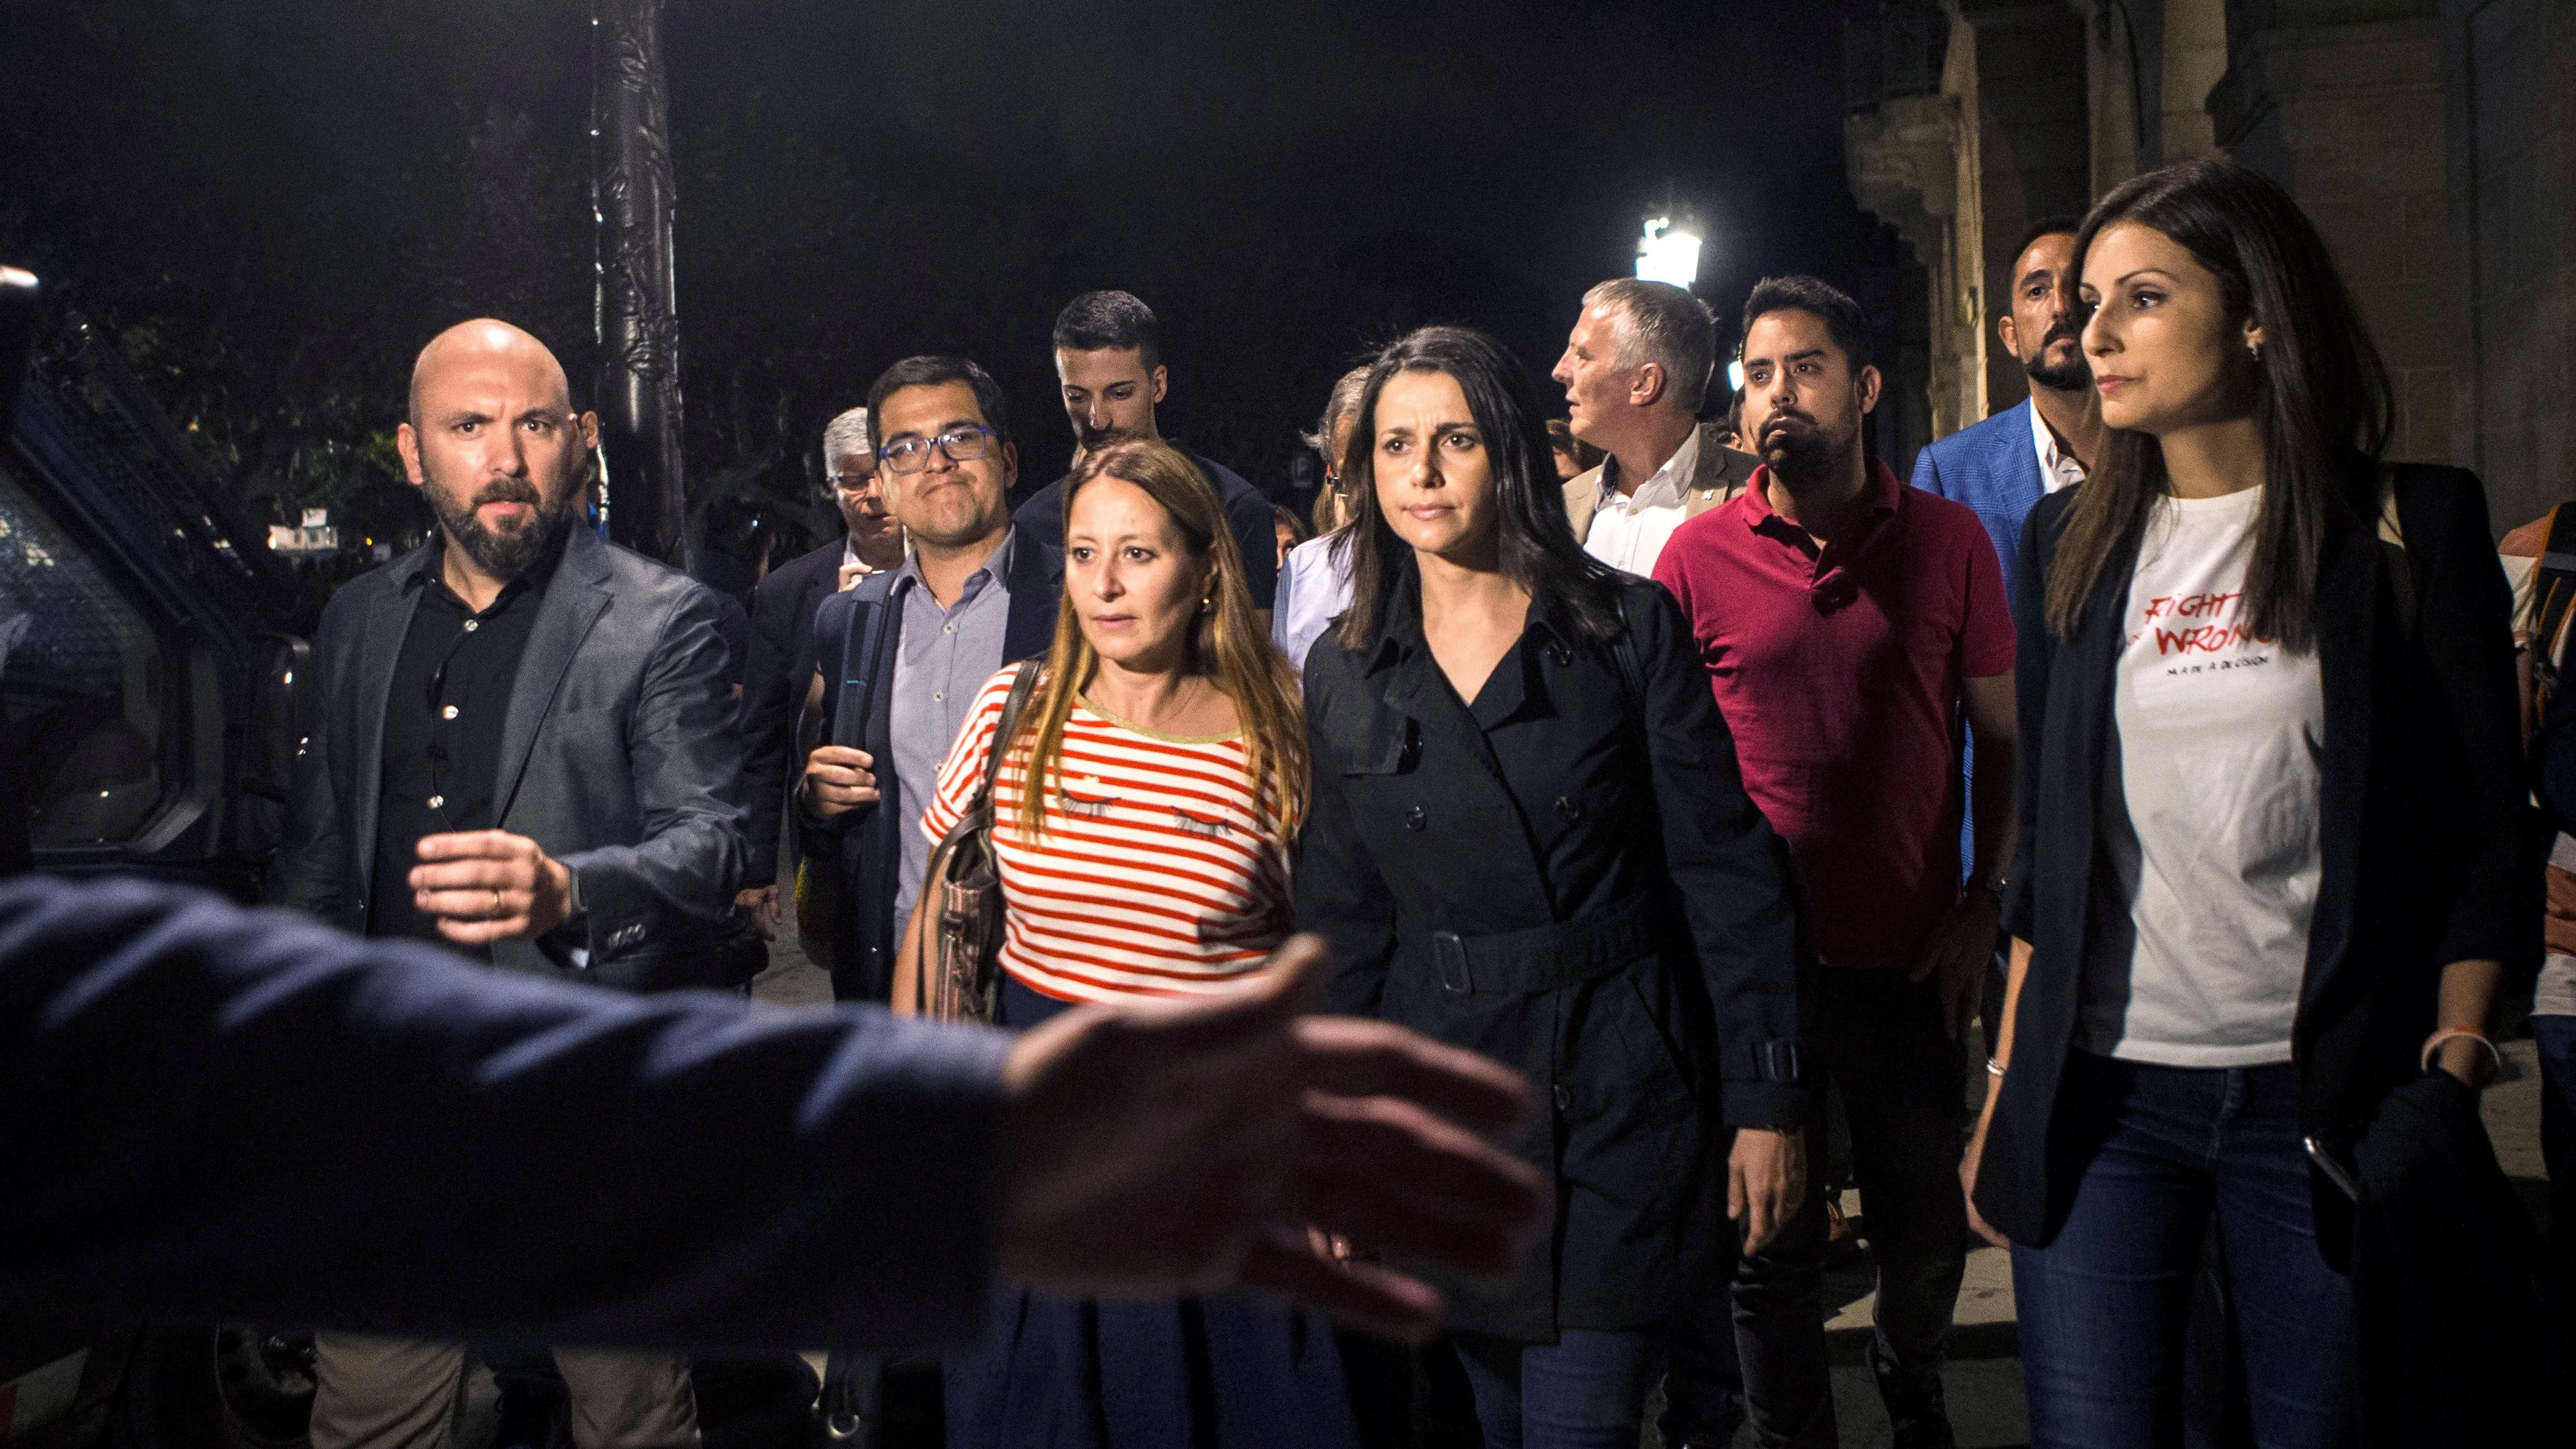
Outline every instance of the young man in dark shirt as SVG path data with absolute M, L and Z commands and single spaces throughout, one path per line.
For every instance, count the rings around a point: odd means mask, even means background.
M 1064 405 L 1077 437 L 1076 465 L 1089 452 L 1129 438 L 1159 439 L 1156 407 L 1169 393 L 1169 375 L 1160 357 L 1158 325 L 1151 311 L 1137 297 L 1123 291 L 1098 291 L 1077 296 L 1060 314 L 1053 332 L 1054 355 Z M 1243 478 L 1215 461 L 1190 452 L 1189 456 L 1216 488 L 1242 555 L 1247 585 L 1266 622 L 1274 603 L 1278 559 L 1270 502 Z M 1017 526 L 1052 546 L 1061 546 L 1064 528 L 1063 492 L 1068 473 L 1027 499 L 1014 513 Z

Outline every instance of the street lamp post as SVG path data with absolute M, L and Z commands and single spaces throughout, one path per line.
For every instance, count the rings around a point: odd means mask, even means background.
M 676 564 L 682 554 L 685 507 L 673 252 L 674 179 L 668 140 L 667 92 L 660 45 L 661 0 L 596 0 L 594 31 L 593 185 L 597 280 L 596 317 L 610 538 L 651 556 Z

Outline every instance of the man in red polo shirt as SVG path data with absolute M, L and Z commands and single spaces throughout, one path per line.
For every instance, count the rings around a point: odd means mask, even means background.
M 1739 498 L 1678 528 L 1654 571 L 1688 615 L 1751 796 L 1790 844 L 1808 881 L 1823 981 L 1815 1040 L 1843 1100 L 1878 1290 L 1872 1365 L 1900 1446 L 1952 1444 L 1937 1369 L 1963 1272 L 1966 1223 L 1959 1180 L 1965 1061 L 1960 1036 L 1998 930 L 2000 870 L 2012 853 L 2013 630 L 1996 554 L 1976 515 L 1965 506 L 1907 486 L 1863 452 L 1862 419 L 1880 396 L 1860 309 L 1847 295 L 1812 277 L 1764 280 L 1744 309 L 1744 426 L 1764 464 Z M 1757 1423 L 1765 1416 L 1756 1364 L 1816 1330 L 1801 1311 L 1747 1306 L 1802 1301 L 1794 1286 L 1822 1261 L 1822 1203 L 1811 1201 L 1765 1262 L 1751 1261 L 1738 1281 L 1738 1335 Z M 1974 804 L 1976 880 L 1961 880 L 1961 716 L 1980 759 Z

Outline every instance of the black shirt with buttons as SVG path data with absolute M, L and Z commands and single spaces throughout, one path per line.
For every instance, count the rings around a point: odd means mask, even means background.
M 558 546 L 502 590 L 489 607 L 478 613 L 444 583 L 437 554 L 404 582 L 420 594 L 393 671 L 383 730 L 383 765 L 368 934 L 425 941 L 482 956 L 483 950 L 458 946 L 439 934 L 434 918 L 418 910 L 407 876 L 417 863 L 417 843 L 424 835 L 495 828 L 502 735 L 519 666 L 562 550 Z

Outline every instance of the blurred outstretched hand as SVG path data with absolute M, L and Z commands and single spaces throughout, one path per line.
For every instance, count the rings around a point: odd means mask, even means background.
M 1222 997 L 1076 1009 L 1035 1028 L 1016 1042 L 1007 1067 L 1010 1107 L 998 1249 L 1004 1275 L 1048 1293 L 1114 1298 L 1181 1296 L 1246 1285 L 1271 1291 L 1383 1336 L 1416 1341 L 1438 1331 L 1442 1304 L 1432 1287 L 1379 1264 L 1317 1255 L 1308 1228 L 1477 1274 L 1507 1274 L 1545 1215 L 1549 1184 L 1496 1143 L 1518 1129 L 1530 1107 L 1521 1074 L 1389 1023 L 1312 1014 L 1328 972 L 1321 940 L 1301 935 L 1281 946 L 1255 983 Z

